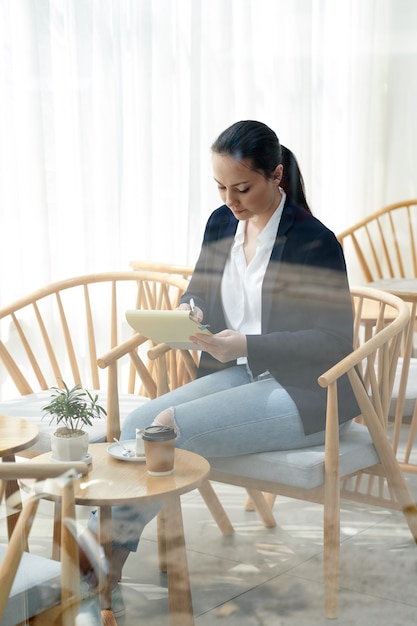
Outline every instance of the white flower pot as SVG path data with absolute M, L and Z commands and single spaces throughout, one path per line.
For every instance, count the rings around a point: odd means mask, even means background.
M 87 457 L 89 440 L 88 433 L 82 431 L 75 431 L 75 433 L 65 428 L 59 428 L 55 433 L 51 435 L 51 444 L 52 456 L 54 460 L 65 461 L 78 461 L 83 460 Z

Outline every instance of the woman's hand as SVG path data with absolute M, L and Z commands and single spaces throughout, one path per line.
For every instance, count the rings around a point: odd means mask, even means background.
M 246 336 L 236 331 L 227 329 L 213 335 L 207 335 L 198 332 L 191 336 L 190 340 L 212 356 L 221 363 L 225 363 L 247 355 L 247 343 Z
M 183 303 L 178 306 L 178 310 L 186 310 L 190 311 L 193 310 L 193 319 L 200 323 L 203 321 L 203 314 L 202 310 L 198 307 L 194 306 L 194 309 L 191 308 L 190 304 L 186 303 Z

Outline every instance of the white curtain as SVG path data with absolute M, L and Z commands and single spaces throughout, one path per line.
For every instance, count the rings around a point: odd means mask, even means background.
M 171 0 L 0 0 L 0 301 L 1 305 L 50 281 L 82 273 L 127 268 L 132 258 L 194 264 L 206 219 L 219 202 L 211 174 L 210 145 L 220 131 L 238 119 L 258 119 L 270 125 L 299 158 L 313 212 L 336 233 L 386 203 L 417 196 L 415 163 L 417 92 L 417 2 L 410 0 Z

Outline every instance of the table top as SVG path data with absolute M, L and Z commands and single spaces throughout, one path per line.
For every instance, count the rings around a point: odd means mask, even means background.
M 367 286 L 385 290 L 407 301 L 417 301 L 417 278 L 387 278 L 385 279 L 381 279 L 368 283 Z
M 194 453 L 179 449 L 175 449 L 174 471 L 172 475 L 164 476 L 149 476 L 146 470 L 145 462 L 133 462 L 115 458 L 108 453 L 109 443 L 89 444 L 89 452 L 92 456 L 91 468 L 87 476 L 77 479 L 75 486 L 75 500 L 77 504 L 96 506 L 107 506 L 141 503 L 165 498 L 171 495 L 180 495 L 196 488 L 209 475 L 210 466 L 207 460 Z M 33 458 L 32 462 L 44 463 L 51 458 L 51 451 Z M 58 493 L 53 491 L 53 483 L 51 483 L 51 498 L 57 497 Z
M 0 456 L 5 456 L 16 453 L 33 445 L 39 437 L 39 430 L 37 426 L 25 419 L 12 416 L 0 415 Z

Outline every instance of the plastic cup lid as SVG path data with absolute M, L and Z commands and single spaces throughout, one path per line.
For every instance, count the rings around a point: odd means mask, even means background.
M 142 435 L 142 439 L 149 441 L 163 441 L 172 439 L 176 438 L 176 436 L 174 428 L 170 426 L 153 425 L 144 429 Z

